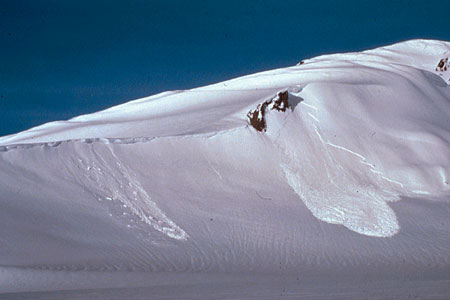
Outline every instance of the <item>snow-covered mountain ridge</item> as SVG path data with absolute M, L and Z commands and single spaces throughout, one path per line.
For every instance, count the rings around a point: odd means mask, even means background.
M 105 270 L 156 272 L 278 273 L 281 264 L 283 271 L 345 269 L 347 265 L 362 270 L 375 263 L 378 270 L 395 265 L 404 272 L 433 264 L 445 273 L 450 267 L 448 231 L 450 227 L 450 99 L 449 41 L 413 40 L 363 52 L 326 55 L 302 61 L 296 66 L 258 73 L 191 90 L 166 92 L 65 121 L 51 122 L 20 133 L 0 138 L 0 227 L 4 229 L 0 234 L 0 273 L 5 279 L 6 291 L 49 289 L 45 280 L 26 273 L 30 270 L 100 271 Z M 59 288 L 74 288 L 69 281 L 53 279 Z M 406 266 L 397 266 L 406 257 L 410 263 Z
M 166 92 L 152 96 L 128 102 L 96 113 L 79 116 L 67 121 L 51 122 L 20 133 L 0 138 L 0 145 L 6 145 L 22 143 L 49 142 L 88 138 L 116 138 L 153 137 L 196 133 L 201 132 L 214 132 L 225 128 L 241 126 L 245 117 L 238 113 L 242 108 L 274 95 L 279 90 L 317 83 L 342 83 L 363 85 L 364 83 L 377 84 L 374 80 L 379 77 L 411 80 L 414 76 L 425 77 L 434 85 L 442 86 L 450 84 L 450 71 L 438 67 L 441 61 L 450 58 L 449 42 L 428 40 L 412 40 L 401 43 L 362 52 L 341 54 L 325 55 L 303 61 L 298 66 L 262 72 L 191 90 Z M 173 119 L 180 122 L 171 122 L 165 126 L 158 125 Z M 186 121 L 188 115 L 197 120 Z M 181 111 L 186 118 L 178 117 Z M 214 113 L 220 109 L 221 116 Z M 370 76 L 376 72 L 380 76 Z

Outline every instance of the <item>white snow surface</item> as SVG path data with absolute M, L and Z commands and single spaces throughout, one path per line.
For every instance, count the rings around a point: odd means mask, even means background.
M 437 67 L 440 60 L 450 57 L 450 42 L 428 40 L 412 40 L 363 52 L 326 55 L 302 61 L 299 65 L 254 74 L 191 90 L 166 92 L 65 121 L 52 122 L 0 139 L 0 293 L 105 288 L 154 287 L 143 291 L 157 293 L 157 287 L 174 280 L 171 291 L 182 284 L 193 288 L 177 295 L 194 295 L 200 284 L 211 281 L 229 298 L 246 296 L 273 299 L 273 294 L 254 294 L 260 287 L 242 291 L 223 282 L 248 282 L 262 275 L 260 283 L 283 278 L 274 289 L 286 283 L 292 290 L 292 295 L 336 299 L 338 288 L 324 295 L 313 289 L 306 295 L 304 289 L 342 277 L 348 289 L 365 273 L 372 284 L 368 288 L 386 292 L 386 282 L 395 281 L 400 290 L 387 290 L 403 297 L 404 285 L 414 279 L 417 295 L 427 290 L 431 281 L 443 295 L 450 293 L 450 236 L 450 71 Z M 246 115 L 259 104 L 287 90 L 292 108 L 284 112 L 271 110 L 266 113 L 267 131 L 259 132 L 249 125 Z M 355 298 L 365 297 L 362 290 L 354 291 Z M 204 288 L 205 298 L 217 291 Z

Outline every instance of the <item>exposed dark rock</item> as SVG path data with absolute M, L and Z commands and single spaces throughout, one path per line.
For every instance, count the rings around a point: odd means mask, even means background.
M 265 115 L 265 111 L 267 106 L 266 102 L 261 104 L 260 104 L 255 108 L 257 109 L 252 110 L 247 113 L 247 117 L 251 126 L 253 126 L 256 130 L 261 131 L 265 131 L 266 129 L 266 122 L 264 117 Z
M 250 125 L 260 132 L 266 131 L 267 127 L 266 124 L 265 115 L 267 110 L 274 110 L 282 112 L 285 112 L 288 108 L 292 109 L 288 101 L 289 97 L 288 91 L 284 91 L 282 92 L 278 92 L 276 97 L 259 104 L 255 109 L 248 112 L 247 117 Z
M 297 66 L 300 65 L 304 64 L 304 61 L 302 59 L 298 64 L 297 62 Z
M 289 95 L 287 91 L 283 91 L 285 92 L 280 92 L 278 93 L 276 98 L 272 99 L 269 103 L 270 104 L 268 105 L 273 104 L 271 108 L 272 109 L 276 109 L 274 110 L 285 112 L 288 107 L 290 107 L 288 101 L 288 99 Z
M 437 71 L 441 71 L 442 72 L 447 71 L 448 68 L 450 68 L 450 64 L 448 56 L 447 58 L 444 58 L 439 61 L 437 66 L 435 70 Z

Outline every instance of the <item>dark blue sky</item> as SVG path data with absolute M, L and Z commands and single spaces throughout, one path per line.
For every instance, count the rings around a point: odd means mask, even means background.
M 263 70 L 292 65 L 302 59 L 325 53 L 361 50 L 414 38 L 426 38 L 450 40 L 450 1 L 375 1 L 353 0 L 331 1 L 292 1 L 288 0 L 266 1 L 170 1 L 63 1 L 40 1 L 0 0 L 0 136 L 23 130 L 53 120 L 64 119 L 102 109 L 137 98 L 168 90 L 192 88 Z

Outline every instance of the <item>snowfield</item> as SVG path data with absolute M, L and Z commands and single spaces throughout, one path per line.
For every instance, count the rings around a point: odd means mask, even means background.
M 0 298 L 93 299 L 204 298 L 273 299 L 287 297 L 307 299 L 382 299 L 411 297 L 445 299 L 450 298 L 450 42 L 429 40 L 413 40 L 363 52 L 326 55 L 302 61 L 296 66 L 258 73 L 191 90 L 166 92 L 65 121 L 52 122 L 0 139 Z

